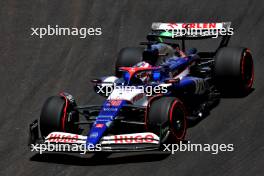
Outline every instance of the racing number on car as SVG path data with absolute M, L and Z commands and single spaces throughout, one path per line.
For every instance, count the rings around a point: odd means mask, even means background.
M 205 92 L 206 88 L 205 81 L 202 79 L 196 79 L 194 80 L 195 84 L 195 88 L 196 86 L 195 90 L 195 94 L 203 94 Z

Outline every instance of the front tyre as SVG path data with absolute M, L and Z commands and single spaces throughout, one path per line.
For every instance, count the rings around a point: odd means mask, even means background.
M 164 143 L 171 142 L 177 142 L 183 140 L 184 140 L 186 133 L 187 126 L 185 109 L 183 104 L 179 99 L 172 97 L 162 97 L 157 99 L 150 102 L 148 111 L 147 112 L 147 116 L 146 123 L 147 129 L 153 132 L 158 135 Z M 168 130 L 169 132 L 169 137 L 165 134 Z M 164 136 L 165 138 L 166 136 L 166 141 L 163 141 Z
M 77 112 L 73 110 L 74 106 L 66 97 L 62 96 L 52 96 L 47 99 L 44 104 L 42 108 L 42 109 L 39 122 L 41 135 L 46 136 L 50 133 L 55 131 L 68 132 L 77 132 L 78 126 L 74 123 L 79 121 L 79 117 L 78 112 Z

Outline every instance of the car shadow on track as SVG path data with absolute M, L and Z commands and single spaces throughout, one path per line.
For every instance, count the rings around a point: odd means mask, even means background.
M 30 158 L 31 161 L 42 162 L 54 163 L 68 165 L 90 166 L 101 165 L 112 165 L 128 163 L 140 163 L 145 162 L 160 161 L 166 159 L 166 158 L 171 155 L 167 153 L 163 153 L 159 152 L 160 153 L 151 153 L 131 154 L 131 153 L 127 155 L 125 154 L 112 154 L 115 155 L 122 155 L 120 156 L 108 157 L 107 155 L 101 156 L 103 155 L 98 155 L 94 154 L 92 157 L 88 157 L 85 155 L 79 156 L 81 155 L 70 154 L 54 153 L 36 154 Z
M 214 103 L 209 109 L 209 111 L 200 118 L 187 119 L 187 127 L 190 128 L 191 128 L 199 124 L 202 120 L 206 118 L 210 115 L 210 111 L 216 107 L 220 104 L 221 99 L 228 99 L 233 98 L 238 98 L 236 99 L 244 98 L 250 95 L 255 89 L 253 88 L 245 94 L 228 93 L 225 93 L 221 95 L 221 98 L 220 100 Z
M 199 123 L 210 115 L 210 111 L 216 107 L 220 104 L 220 98 L 219 100 L 215 102 L 210 106 L 206 112 L 204 112 L 202 117 L 196 117 L 194 118 L 188 117 L 187 122 L 187 127 L 190 128 L 191 128 L 199 124 Z
M 221 98 L 225 99 L 232 98 L 244 98 L 248 96 L 254 91 L 255 91 L 255 88 L 251 88 L 246 94 L 242 94 L 236 93 L 232 92 L 234 93 L 224 93 Z

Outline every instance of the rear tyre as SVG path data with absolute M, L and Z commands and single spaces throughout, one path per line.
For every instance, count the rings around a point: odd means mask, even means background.
M 40 131 L 42 136 L 46 136 L 50 133 L 55 131 L 70 132 L 77 132 L 78 126 L 73 123 L 77 122 L 79 120 L 79 116 L 77 112 L 72 110 L 73 109 L 73 105 L 65 98 L 61 96 L 53 96 L 48 98 L 44 104 L 41 112 L 39 124 L 40 126 Z
M 139 47 L 128 47 L 121 49 L 118 55 L 118 57 L 116 61 L 115 70 L 116 76 L 119 77 L 121 76 L 122 72 L 118 71 L 119 67 L 129 67 L 133 66 L 139 62 L 143 61 L 142 60 L 142 53 L 144 49 Z
M 160 136 L 161 140 L 165 137 L 166 133 L 169 129 L 170 135 L 164 143 L 169 142 L 177 142 L 184 139 L 186 132 L 187 127 L 186 120 L 186 116 L 185 109 L 183 104 L 179 99 L 172 97 L 162 97 L 160 98 L 152 101 L 150 104 L 147 114 L 146 124 L 148 129 L 149 130 Z
M 234 93 L 243 94 L 247 94 L 251 89 L 253 84 L 254 76 L 254 68 L 252 56 L 249 50 L 245 48 L 225 47 L 219 50 L 216 55 L 215 62 L 215 71 L 216 83 L 221 92 L 225 94 Z

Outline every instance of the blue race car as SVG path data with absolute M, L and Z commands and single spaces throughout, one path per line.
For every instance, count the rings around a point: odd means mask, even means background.
M 195 35 L 185 35 L 173 37 L 168 30 L 164 31 L 158 27 L 162 25 L 177 26 L 181 24 L 153 23 L 151 32 L 147 37 L 147 42 L 140 43 L 147 48 L 135 47 L 123 48 L 120 52 L 116 61 L 115 75 L 92 80 L 96 93 L 107 98 L 102 105 L 90 105 L 78 106 L 72 95 L 64 92 L 57 96 L 53 96 L 47 99 L 43 106 L 41 114 L 39 119 L 30 124 L 30 145 L 53 143 L 54 144 L 67 144 L 69 151 L 74 145 L 81 146 L 88 151 L 104 151 L 111 152 L 157 150 L 165 143 L 175 143 L 184 140 L 187 128 L 208 115 L 210 111 L 219 101 L 222 95 L 246 95 L 251 91 L 254 77 L 253 60 L 249 49 L 241 47 L 227 47 L 230 36 L 224 34 L 218 48 L 213 52 L 198 52 L 196 48 L 185 49 L 185 40 L 193 40 L 209 38 L 213 36 Z M 216 23 L 226 29 L 230 27 L 230 23 Z M 166 42 L 166 38 L 174 41 Z M 181 44 L 176 42 L 180 40 Z

